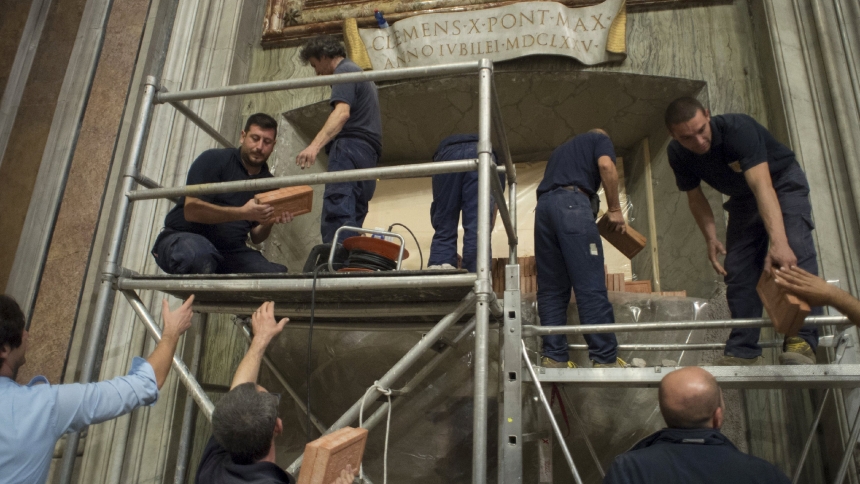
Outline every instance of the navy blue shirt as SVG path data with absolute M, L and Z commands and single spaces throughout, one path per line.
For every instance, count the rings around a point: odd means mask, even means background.
M 759 458 L 741 452 L 717 429 L 672 429 L 668 428 L 657 432 L 639 442 L 627 452 L 617 456 L 603 480 L 603 484 L 692 484 L 787 484 L 791 481 L 775 466 Z
M 195 482 L 211 484 L 295 484 L 295 479 L 275 464 L 270 462 L 258 462 L 246 465 L 235 464 L 227 451 L 211 437 L 203 452 L 197 472 Z
M 588 132 L 577 136 L 561 145 L 552 152 L 546 167 L 543 179 L 537 189 L 538 198 L 543 194 L 560 187 L 569 186 L 575 186 L 592 194 L 597 192 L 601 183 L 601 179 L 597 161 L 602 156 L 609 156 L 615 164 L 616 156 L 611 140 L 603 134 Z
M 257 175 L 249 175 L 241 161 L 238 148 L 234 149 L 213 149 L 203 152 L 191 165 L 187 178 L 186 185 L 246 180 L 273 177 L 265 162 Z M 244 247 L 249 231 L 258 223 L 245 220 L 215 224 L 205 224 L 190 222 L 185 219 L 184 211 L 185 199 L 183 198 L 165 217 L 165 228 L 204 235 L 218 250 L 229 250 Z M 246 191 L 211 195 L 202 195 L 196 198 L 215 205 L 231 207 L 241 207 L 261 191 Z
M 377 88 L 374 82 L 349 83 L 333 85 L 330 103 L 333 109 L 337 102 L 344 102 L 350 106 L 350 116 L 341 130 L 335 138 L 357 138 L 367 142 L 376 150 L 377 155 L 381 156 L 382 150 L 382 138 L 381 117 L 379 105 Z M 362 72 L 362 69 L 346 57 L 334 70 L 334 74 L 341 74 L 355 72 Z M 326 152 L 330 149 L 327 145 Z
M 682 191 L 689 191 L 699 186 L 702 180 L 724 195 L 743 197 L 754 195 L 742 173 L 766 161 L 772 177 L 797 162 L 793 151 L 775 139 L 773 135 L 751 117 L 743 114 L 726 114 L 713 116 L 710 122 L 712 137 L 710 151 L 702 155 L 698 155 L 684 148 L 679 142 L 672 140 L 667 149 L 669 162 L 675 174 L 677 186 Z

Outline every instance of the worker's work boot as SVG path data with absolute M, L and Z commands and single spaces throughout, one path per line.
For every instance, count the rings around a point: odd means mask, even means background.
M 764 364 L 764 360 L 763 356 L 759 356 L 752 358 L 744 358 L 727 355 L 724 355 L 712 362 L 714 366 L 760 366 Z
M 626 368 L 630 366 L 625 361 L 620 358 L 616 358 L 616 361 L 611 363 L 599 363 L 593 360 L 592 361 L 592 368 Z
M 783 365 L 812 365 L 816 364 L 816 356 L 811 347 L 806 341 L 799 337 L 786 337 L 784 344 L 784 352 L 779 355 L 779 362 Z
M 545 368 L 577 368 L 577 365 L 571 361 L 561 362 L 545 356 L 541 357 L 541 365 Z

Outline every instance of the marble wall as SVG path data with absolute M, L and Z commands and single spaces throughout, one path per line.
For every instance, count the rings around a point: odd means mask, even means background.
M 44 34 L 37 42 L 33 65 L 19 102 L 17 112 L 0 165 L 0 212 L 4 213 L 0 220 L 0 232 L 6 235 L 0 240 L 0 286 L 5 286 L 10 274 L 36 181 L 41 155 L 46 146 L 52 124 L 52 116 L 63 82 L 85 4 L 85 0 L 72 0 L 63 2 L 51 2 L 44 26 Z

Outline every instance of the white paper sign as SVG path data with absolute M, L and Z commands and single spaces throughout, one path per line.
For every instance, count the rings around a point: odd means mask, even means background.
M 359 33 L 365 45 L 374 70 L 435 65 L 489 58 L 495 62 L 535 54 L 563 55 L 576 58 L 585 64 L 591 65 L 613 60 L 606 50 L 611 26 L 625 0 L 607 0 L 600 4 L 588 7 L 569 8 L 559 3 L 545 2 L 523 2 L 495 8 L 462 12 L 419 15 L 399 21 L 385 29 L 360 29 Z

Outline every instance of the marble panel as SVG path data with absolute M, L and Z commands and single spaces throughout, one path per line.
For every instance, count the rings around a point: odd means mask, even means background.
M 105 33 L 105 43 L 102 50 L 67 181 L 68 189 L 64 193 L 31 321 L 31 329 L 42 328 L 65 337 L 60 348 L 65 354 L 83 284 L 69 284 L 69 280 L 82 281 L 88 262 L 104 194 L 105 184 L 113 155 L 130 79 L 133 70 L 148 7 L 147 0 L 137 0 L 114 5 Z M 49 352 L 49 342 L 37 342 L 39 350 Z M 25 366 L 27 372 L 45 373 L 32 364 Z M 53 383 L 59 380 L 59 371 L 48 376 Z M 55 264 L 61 264 L 64 270 L 54 269 Z M 67 271 L 77 276 L 69 278 Z M 63 304 L 50 303 L 61 300 Z
M 18 52 L 19 46 L 33 0 L 0 0 L 0 11 L 4 12 L 0 20 L 0 92 L 4 91 L 9 75 Z
M 26 217 L 28 202 L 32 196 L 41 156 L 50 131 L 51 117 L 66 69 L 85 0 L 73 0 L 66 2 L 53 2 L 45 20 L 44 33 L 38 43 L 31 70 L 18 105 L 29 109 L 19 109 L 10 133 L 4 157 L 5 162 L 0 165 L 0 210 L 4 215 L 1 222 L 6 236 L 0 244 L 0 282 L 5 287 L 10 274 L 19 240 Z M 76 31 L 70 32 L 67 24 L 71 24 Z

